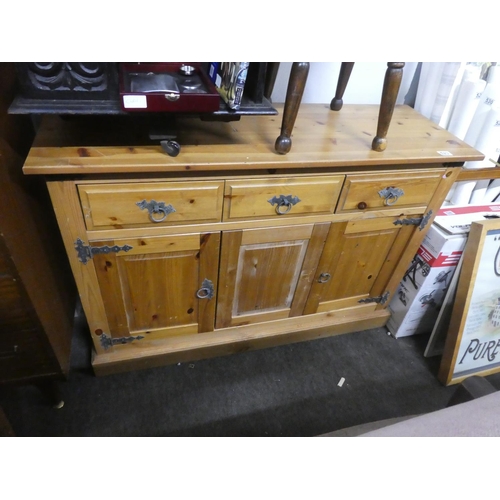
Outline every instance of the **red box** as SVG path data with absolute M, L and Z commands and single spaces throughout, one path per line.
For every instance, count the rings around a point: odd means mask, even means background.
M 122 109 L 128 112 L 164 112 L 201 113 L 218 111 L 220 107 L 220 96 L 216 88 L 202 69 L 200 63 L 119 63 L 120 100 Z M 185 75 L 181 70 L 186 67 L 192 68 L 192 73 Z

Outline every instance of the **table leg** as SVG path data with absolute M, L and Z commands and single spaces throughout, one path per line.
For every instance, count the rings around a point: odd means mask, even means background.
M 387 145 L 386 137 L 392 117 L 403 74 L 403 68 L 406 63 L 400 62 L 388 62 L 383 88 L 378 120 L 377 133 L 372 142 L 372 150 L 380 152 L 385 150 Z
M 280 136 L 276 139 L 275 147 L 276 153 L 285 154 L 290 151 L 292 143 L 291 136 L 302 98 L 306 83 L 309 70 L 309 63 L 305 62 L 295 63 L 292 66 L 289 79 L 284 109 Z
M 343 105 L 343 96 L 351 74 L 353 68 L 355 63 L 353 62 L 342 62 L 337 85 L 335 96 L 332 100 L 330 104 L 330 109 L 335 111 L 339 111 Z

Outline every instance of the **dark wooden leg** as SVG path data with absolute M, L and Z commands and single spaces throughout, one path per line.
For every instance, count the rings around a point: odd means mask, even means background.
M 58 385 L 56 381 L 37 382 L 36 386 L 54 408 L 59 409 L 64 406 L 64 402 L 62 398 L 62 394 Z
M 342 108 L 343 104 L 343 96 L 348 82 L 353 68 L 354 66 L 354 62 L 342 62 L 337 85 L 335 96 L 332 100 L 330 104 L 330 109 L 333 110 L 338 111 Z
M 281 154 L 285 154 L 289 152 L 292 144 L 291 135 L 300 105 L 305 87 L 309 70 L 309 62 L 301 62 L 299 63 L 293 63 L 290 74 L 285 102 L 280 136 L 276 139 L 275 150 Z
M 9 421 L 2 408 L 0 406 L 0 437 L 15 437 L 15 434 Z
M 276 79 L 280 64 L 279 62 L 268 62 L 267 64 L 265 82 L 264 91 L 264 95 L 267 99 L 271 100 L 271 96 L 273 91 Z
M 379 152 L 384 151 L 387 145 L 386 137 L 388 132 L 401 82 L 405 63 L 401 62 L 387 62 L 388 67 L 385 75 L 378 121 L 377 133 L 372 142 L 372 149 Z

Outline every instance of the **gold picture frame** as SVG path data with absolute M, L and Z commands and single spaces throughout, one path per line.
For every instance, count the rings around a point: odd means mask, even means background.
M 500 218 L 472 223 L 467 243 L 463 255 L 463 261 L 450 323 L 437 379 L 446 385 L 456 384 L 473 375 L 486 376 L 500 371 Z

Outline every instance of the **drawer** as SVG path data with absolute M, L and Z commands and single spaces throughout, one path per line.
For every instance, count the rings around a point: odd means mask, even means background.
M 345 184 L 338 204 L 337 213 L 380 210 L 395 208 L 406 208 L 420 206 L 425 207 L 430 201 L 446 169 L 434 169 L 418 172 L 371 174 L 359 174 L 347 175 Z
M 195 182 L 164 182 L 78 185 L 78 190 L 87 229 L 97 229 L 169 225 L 191 223 L 220 222 L 222 213 L 223 187 L 223 181 L 199 181 Z
M 224 200 L 224 220 L 239 220 L 259 218 L 291 217 L 305 215 L 333 214 L 336 206 L 344 178 L 343 174 L 336 176 L 298 177 L 269 178 L 226 181 Z
M 48 355 L 44 346 L 41 341 L 37 330 L 29 330 L 25 331 L 5 332 L 0 333 L 0 381 L 5 381 L 14 382 L 14 381 L 42 375 L 54 372 L 56 364 Z

